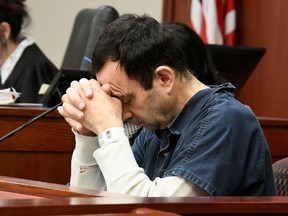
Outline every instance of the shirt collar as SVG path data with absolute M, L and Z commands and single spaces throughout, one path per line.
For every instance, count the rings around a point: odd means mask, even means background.
M 3 83 L 7 80 L 9 76 L 12 72 L 16 64 L 22 55 L 23 51 L 24 53 L 25 48 L 33 44 L 34 42 L 33 38 L 32 37 L 27 35 L 22 35 L 20 41 L 21 39 L 21 41 L 16 48 L 10 55 L 3 64 L 1 68 L 1 78 L 2 78 L 1 82 Z
M 204 105 L 211 95 L 218 91 L 223 90 L 228 91 L 226 92 L 234 95 L 234 92 L 236 88 L 230 83 L 223 83 L 225 84 L 217 85 L 212 85 L 208 88 L 200 91 L 193 96 L 182 109 L 170 124 L 168 124 L 167 128 L 163 130 L 158 129 L 155 133 L 156 133 L 157 137 L 161 139 L 165 136 L 170 133 L 176 135 L 180 135 L 186 126 L 189 119 L 188 117 L 192 115 L 196 112 L 200 110 L 203 105 Z

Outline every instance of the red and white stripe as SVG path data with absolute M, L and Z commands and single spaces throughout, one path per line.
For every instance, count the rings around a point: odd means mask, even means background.
M 233 45 L 234 43 L 236 24 L 236 17 L 235 0 L 191 0 L 191 9 L 190 14 L 191 22 L 191 26 L 201 37 L 205 43 L 214 44 L 220 44 Z

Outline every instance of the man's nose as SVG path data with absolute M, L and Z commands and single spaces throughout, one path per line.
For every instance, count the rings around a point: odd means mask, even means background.
M 132 111 L 128 108 L 125 106 L 123 106 L 122 112 L 123 110 L 122 115 L 123 122 L 129 121 L 127 120 L 132 119 L 133 115 Z

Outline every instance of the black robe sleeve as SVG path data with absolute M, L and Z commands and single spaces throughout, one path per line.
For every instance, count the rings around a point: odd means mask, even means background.
M 16 91 L 21 93 L 21 97 L 17 99 L 16 103 L 38 103 L 41 99 L 41 95 L 38 94 L 42 84 L 49 84 L 55 75 L 58 70 L 39 48 L 36 44 L 34 44 L 27 47 L 22 54 L 22 55 L 15 66 L 12 72 L 4 84 L 2 88 L 6 88 L 13 87 Z

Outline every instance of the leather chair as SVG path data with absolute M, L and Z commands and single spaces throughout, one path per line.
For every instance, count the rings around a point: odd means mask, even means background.
M 96 9 L 84 9 L 79 12 L 76 17 L 74 23 L 72 31 L 66 51 L 64 57 L 61 68 L 77 69 L 84 70 L 90 70 L 91 68 L 90 63 L 83 58 L 86 57 L 91 58 L 94 47 L 100 35 L 105 27 L 114 20 L 119 17 L 118 12 L 113 7 L 104 5 Z
M 54 106 L 61 102 L 61 98 L 63 90 L 68 85 L 69 86 L 71 78 L 78 79 L 84 77 L 84 72 L 91 71 L 91 63 L 87 61 L 84 57 L 91 58 L 95 45 L 100 35 L 106 26 L 119 17 L 118 13 L 113 7 L 109 6 L 102 6 L 95 9 L 84 9 L 79 12 L 76 17 L 74 23 L 72 31 L 59 73 L 55 75 L 54 79 L 51 81 L 50 86 L 42 98 L 40 102 L 49 107 Z M 64 74 L 62 69 L 69 69 L 65 71 L 70 71 L 69 76 Z M 75 70 L 76 71 L 83 72 L 76 76 L 76 74 L 71 72 Z
M 277 196 L 288 196 L 288 157 L 282 159 L 277 161 L 272 164 L 274 176 L 275 177 L 276 193 Z

